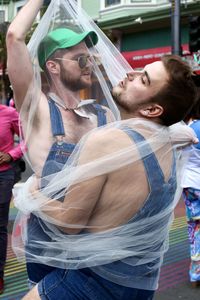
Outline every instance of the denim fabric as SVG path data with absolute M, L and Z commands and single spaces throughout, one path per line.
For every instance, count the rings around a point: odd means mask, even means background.
M 0 172 L 0 277 L 3 278 L 4 273 L 4 269 L 6 258 L 7 244 L 7 240 L 8 236 L 7 231 L 9 212 L 9 208 L 10 202 L 12 195 L 12 190 L 14 183 L 14 171 L 11 169 L 8 170 Z
M 124 287 L 106 280 L 91 272 L 91 270 L 88 274 L 88 270 L 68 270 L 57 269 L 51 273 L 44 278 L 38 285 L 38 291 L 40 296 L 42 300 L 83 300 L 124 300 L 153 300 L 154 291 L 143 290 Z
M 57 269 L 44 278 L 38 285 L 38 290 L 42 300 L 67 299 L 73 300 L 78 299 L 87 300 L 85 299 L 98 300 L 151 300 L 157 287 L 159 272 L 159 268 L 155 266 L 160 262 L 160 258 L 148 264 L 133 266 L 125 263 L 126 259 L 98 267 L 88 268 L 77 270 L 68 270 Z M 133 218 L 128 222 L 133 222 L 156 214 L 172 202 L 176 188 L 175 161 L 174 161 L 169 180 L 165 182 L 164 176 L 154 153 L 150 150 L 150 146 L 147 145 L 145 151 L 152 153 L 143 158 L 144 165 L 149 182 L 150 192 L 143 206 Z M 126 128 L 126 131 L 132 140 L 137 143 L 145 139 L 138 133 Z M 158 251 L 163 245 L 163 240 L 157 245 Z M 107 270 L 109 274 L 109 280 L 105 278 Z M 156 229 L 151 225 L 148 230 L 150 231 Z M 144 154 L 140 148 L 138 148 L 142 157 Z M 110 270 L 113 275 L 113 281 L 111 278 Z M 166 218 L 166 222 L 169 220 L 169 214 Z M 125 282 L 120 282 L 124 276 Z M 154 266 L 155 271 L 151 271 Z M 159 226 L 159 223 L 153 226 Z M 138 260 L 139 256 L 134 259 Z M 119 282 L 116 281 L 119 277 Z M 102 270 L 102 276 L 100 276 Z
M 49 175 L 60 171 L 66 162 L 73 151 L 76 145 L 74 144 L 56 141 L 53 144 L 50 150 L 43 168 L 41 186 L 44 187 L 49 183 L 43 178 Z M 39 218 L 34 215 L 32 213 L 28 221 L 28 242 L 26 246 L 27 253 L 27 260 L 31 261 L 31 252 L 33 255 L 39 255 L 42 250 L 35 248 L 34 240 L 50 241 L 50 237 L 44 232 L 45 225 L 40 218 Z M 52 134 L 56 140 L 58 136 L 59 138 L 65 135 L 62 117 L 59 108 L 56 106 L 54 101 L 50 99 L 49 103 L 51 122 Z M 37 283 L 49 273 L 53 271 L 55 268 L 47 265 L 30 262 L 27 263 L 27 270 L 29 281 Z M 106 125 L 106 111 L 98 104 L 90 104 L 91 111 L 97 114 L 98 126 Z M 64 199 L 60 199 L 61 202 Z
M 183 196 L 185 203 L 188 228 L 188 234 L 190 246 L 190 254 L 191 260 L 189 272 L 190 281 L 200 281 L 200 191 L 199 189 L 189 188 L 184 188 L 183 191 Z
M 149 145 L 146 145 L 145 149 L 140 147 L 138 149 L 141 155 L 147 176 L 150 190 L 150 192 L 143 206 L 129 222 L 132 222 L 151 217 L 167 207 L 173 201 L 177 185 L 176 182 L 175 156 L 169 180 L 165 183 L 164 175 L 155 155 L 152 151 Z M 154 290 L 157 289 L 159 270 L 160 269 L 155 266 L 160 263 L 163 257 L 161 257 L 148 264 L 141 265 L 133 267 L 128 262 L 130 258 L 95 268 L 92 269 L 100 275 L 104 273 L 104 278 L 107 269 L 110 274 L 109 270 L 112 270 L 113 277 L 115 282 L 120 284 L 120 281 L 116 282 L 116 278 L 125 277 L 127 286 L 132 286 L 132 282 L 134 279 L 134 287 L 150 290 Z M 126 127 L 126 132 L 129 136 L 136 144 L 145 140 L 139 133 L 127 128 Z M 149 232 L 155 231 L 155 226 L 159 228 L 159 219 L 158 222 L 148 227 Z M 157 245 L 158 251 L 163 245 L 164 241 L 162 241 Z M 167 225 L 170 215 L 170 213 L 165 216 Z M 135 257 L 135 261 L 139 261 L 140 257 Z M 140 227 L 140 234 L 142 234 L 142 230 Z M 145 155 L 145 153 L 150 153 L 149 155 Z M 162 222 L 166 221 L 163 218 Z M 148 271 L 154 269 L 154 271 Z
M 192 124 L 190 124 L 190 126 L 194 131 L 196 133 L 197 137 L 199 140 L 200 141 L 200 120 L 193 120 Z M 194 144 L 192 145 L 198 149 L 200 149 L 200 142 L 197 144 Z

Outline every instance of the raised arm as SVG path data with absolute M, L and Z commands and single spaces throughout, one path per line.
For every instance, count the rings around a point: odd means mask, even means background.
M 40 9 L 43 4 L 43 0 L 29 0 L 23 8 L 19 12 L 9 27 L 6 39 L 8 60 L 7 65 L 9 77 L 13 88 L 15 97 L 16 104 L 18 111 L 22 105 L 30 83 L 32 79 L 33 73 L 32 65 L 28 50 L 25 41 L 26 36 L 32 25 Z

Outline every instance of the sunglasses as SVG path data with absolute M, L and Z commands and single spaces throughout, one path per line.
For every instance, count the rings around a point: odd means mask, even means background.
M 80 68 L 80 69 L 84 69 L 87 66 L 88 62 L 88 61 L 93 64 L 94 62 L 98 65 L 102 64 L 101 63 L 99 57 L 95 56 L 86 55 L 82 55 L 80 56 L 76 59 L 72 59 L 60 58 L 54 58 L 57 60 L 62 60 L 77 61 Z

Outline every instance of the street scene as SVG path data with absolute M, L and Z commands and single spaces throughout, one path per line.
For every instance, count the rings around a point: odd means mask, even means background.
M 0 0 L 0 300 L 37 300 L 41 299 L 58 300 L 157 300 L 200 300 L 200 93 L 200 0 Z
M 191 287 L 189 280 L 188 271 L 190 261 L 186 222 L 184 204 L 182 199 L 181 199 L 175 211 L 175 219 L 170 232 L 170 247 L 164 258 L 164 263 L 161 269 L 161 274 L 159 282 L 159 288 L 154 299 L 159 300 L 191 299 L 198 300 L 200 291 Z M 9 300 L 16 300 L 21 299 L 24 294 L 28 291 L 27 282 L 27 275 L 25 265 L 26 264 L 18 262 L 12 250 L 10 243 L 10 233 L 9 236 L 9 243 L 5 273 L 6 287 L 4 295 L 0 295 L 0 299 Z M 11 203 L 10 214 L 9 232 L 11 232 L 13 223 L 16 215 L 17 210 L 14 208 L 13 203 Z

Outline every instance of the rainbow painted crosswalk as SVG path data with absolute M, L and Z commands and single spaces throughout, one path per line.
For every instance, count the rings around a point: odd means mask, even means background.
M 159 284 L 159 288 L 158 293 L 161 293 L 167 289 L 175 286 L 180 283 L 187 282 L 188 280 L 189 254 L 189 245 L 187 237 L 186 219 L 183 215 L 183 209 L 180 217 L 180 212 L 175 219 L 173 223 L 172 227 L 170 231 L 170 246 L 168 251 L 165 256 L 163 265 L 161 269 L 161 274 Z M 27 276 L 25 267 L 25 263 L 19 263 L 15 257 L 10 245 L 10 236 L 8 250 L 6 267 L 5 272 L 5 291 L 3 295 L 0 295 L 0 300 L 20 300 L 23 296 L 28 291 L 27 280 Z M 10 216 L 10 220 L 13 221 L 16 215 L 16 210 L 11 202 Z M 183 204 L 175 210 L 179 210 L 183 208 Z
M 161 269 L 161 274 L 159 284 L 159 288 L 158 292 L 160 292 L 181 283 L 189 281 L 188 274 L 189 264 L 190 260 L 189 255 L 189 245 L 187 235 L 186 217 L 179 217 L 174 220 L 172 227 L 170 231 L 170 237 L 169 241 L 170 245 L 169 249 L 165 256 L 163 265 Z

